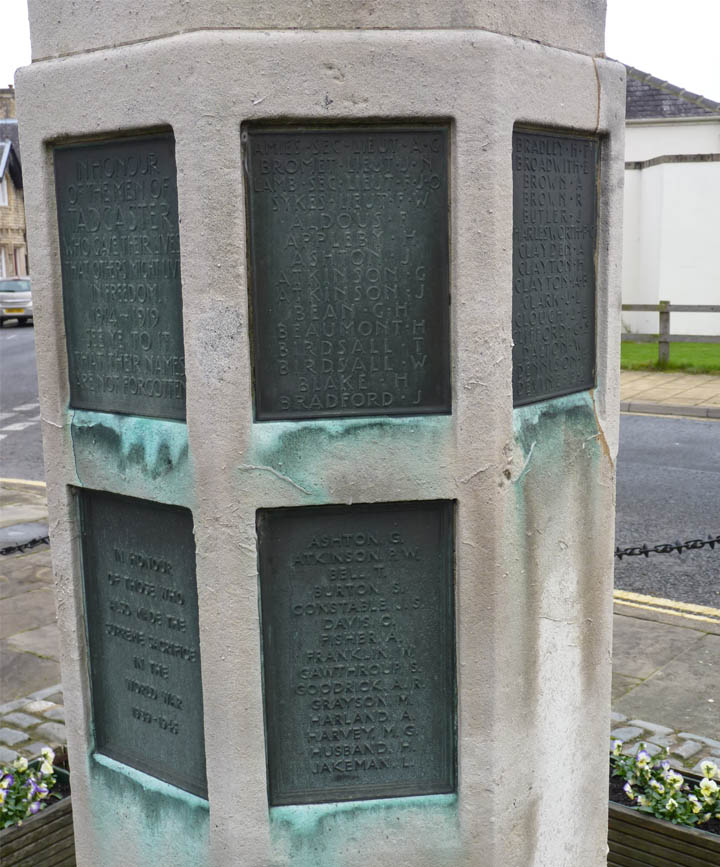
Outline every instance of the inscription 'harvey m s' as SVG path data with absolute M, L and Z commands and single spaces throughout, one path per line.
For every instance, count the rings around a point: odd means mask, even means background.
M 248 136 L 254 315 L 256 324 L 255 373 L 257 384 L 258 419 L 448 411 L 449 407 L 447 244 L 447 129 L 419 128 L 395 132 L 379 127 L 365 130 L 308 131 L 251 131 Z
M 439 504 L 436 515 L 428 504 L 428 516 L 417 510 L 430 527 L 413 526 L 414 507 L 408 514 L 379 506 L 329 510 L 317 519 L 329 529 L 326 533 L 312 532 L 312 522 L 302 514 L 313 510 L 292 510 L 297 521 L 268 513 L 271 528 L 277 519 L 277 538 L 260 530 L 262 563 L 265 543 L 280 548 L 280 561 L 261 577 L 263 585 L 263 618 L 271 617 L 276 644 L 266 642 L 266 691 L 272 736 L 269 752 L 274 804 L 381 796 L 387 790 L 402 793 L 423 791 L 423 785 L 447 785 L 449 769 L 442 763 L 448 756 L 448 707 L 438 706 L 449 687 L 448 648 L 441 643 L 448 626 L 443 617 L 448 605 L 448 587 L 437 523 L 446 504 Z M 284 719 L 274 718 L 273 702 L 282 701 Z M 432 741 L 438 731 L 444 732 L 440 746 Z M 279 670 L 276 663 L 281 659 L 291 660 Z M 433 636 L 429 641 L 418 642 L 418 635 Z M 433 782 L 419 783 L 427 775 Z

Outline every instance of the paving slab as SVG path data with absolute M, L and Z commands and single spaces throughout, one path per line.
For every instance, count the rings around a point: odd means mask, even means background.
M 56 616 L 54 594 L 51 588 L 41 588 L 0 600 L 0 640 L 30 629 L 34 629 L 55 622 Z
M 651 676 L 660 668 L 685 651 L 689 650 L 703 640 L 705 633 L 684 627 L 622 615 L 615 613 L 613 623 L 613 671 L 628 677 L 643 680 Z M 664 719 L 656 714 L 647 716 L 639 712 L 631 712 L 634 718 L 655 719 L 662 723 Z M 627 713 L 622 707 L 615 710 Z
M 7 640 L 10 647 L 16 650 L 34 654 L 41 657 L 53 659 L 59 662 L 60 656 L 59 632 L 55 623 L 47 625 L 10 636 Z
M 59 663 L 55 660 L 41 657 L 31 653 L 20 652 L 13 649 L 6 640 L 1 640 L 0 645 L 0 683 L 2 687 L 2 697 L 9 702 L 13 699 L 27 696 L 29 692 L 58 683 L 61 676 Z
M 653 674 L 614 703 L 614 709 L 633 718 L 656 719 L 678 731 L 701 732 L 711 737 L 720 733 L 720 636 L 705 635 L 694 641 L 682 652 L 670 660 L 661 664 Z

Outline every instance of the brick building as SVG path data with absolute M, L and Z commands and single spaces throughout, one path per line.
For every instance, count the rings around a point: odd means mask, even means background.
M 28 271 L 22 170 L 19 145 L 18 124 L 15 111 L 15 90 L 11 87 L 0 91 L 0 277 L 25 275 Z

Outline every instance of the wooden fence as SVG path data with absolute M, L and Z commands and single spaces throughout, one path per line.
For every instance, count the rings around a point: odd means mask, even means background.
M 670 342 L 687 342 L 720 343 L 720 336 L 706 335 L 674 335 L 670 333 L 670 316 L 671 312 L 700 313 L 720 313 L 720 305 L 694 305 L 672 304 L 668 301 L 661 301 L 657 304 L 622 304 L 622 311 L 659 312 L 659 329 L 657 334 L 639 333 L 622 333 L 622 341 L 645 342 L 658 342 L 658 362 L 666 362 L 670 359 Z

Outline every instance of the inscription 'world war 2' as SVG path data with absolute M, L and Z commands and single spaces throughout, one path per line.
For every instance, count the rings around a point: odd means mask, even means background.
M 179 239 L 174 141 L 169 135 L 55 149 L 55 171 L 71 396 L 73 407 L 179 419 L 185 419 L 185 373 L 183 345 Z
M 514 404 L 521 405 L 593 387 L 595 378 L 595 287 L 596 191 L 599 142 L 594 138 L 517 130 L 513 137 L 513 310 L 512 315 Z
M 270 804 L 309 803 L 454 791 L 454 652 L 451 503 L 431 503 L 311 508 L 260 512 L 259 523 Z
M 259 420 L 310 417 L 448 412 L 450 405 L 449 369 L 448 210 L 448 131 L 441 127 L 395 128 L 374 127 L 343 130 L 280 129 L 248 132 L 247 151 L 253 303 L 256 416 Z
M 97 492 L 82 491 L 82 501 L 85 589 L 93 691 L 93 706 L 97 748 L 100 752 L 201 796 L 207 797 L 206 783 L 194 541 L 192 519 L 189 511 Z

